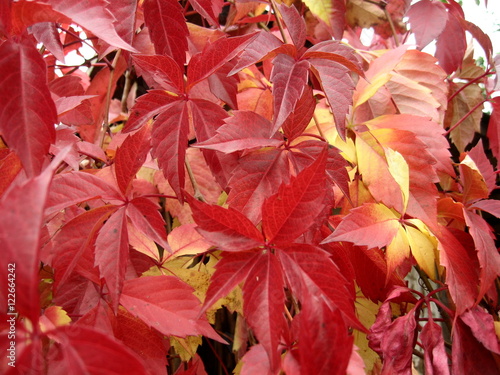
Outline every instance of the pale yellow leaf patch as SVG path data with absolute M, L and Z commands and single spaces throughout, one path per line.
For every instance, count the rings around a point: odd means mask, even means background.
M 421 227 L 425 230 L 423 232 L 411 226 L 405 226 L 405 228 L 412 253 L 420 268 L 433 280 L 437 279 L 436 265 L 437 255 L 437 246 L 438 242 L 436 238 L 434 237 L 426 230 L 426 226 L 419 219 L 411 219 L 412 224 Z
M 398 185 L 400 186 L 404 204 L 403 208 L 405 212 L 408 202 L 409 196 L 409 167 L 405 159 L 400 153 L 389 148 L 385 149 L 386 158 L 388 165 L 389 171 L 394 178 Z
M 170 343 L 174 348 L 176 352 L 180 357 L 181 361 L 186 362 L 193 358 L 196 353 L 198 346 L 202 345 L 202 340 L 201 336 L 189 336 L 185 338 L 181 338 L 173 336 L 170 339 Z
M 390 80 L 392 76 L 390 73 L 385 72 L 377 75 L 368 82 L 362 79 L 361 78 L 359 82 L 354 95 L 353 112 L 359 106 L 366 102 L 378 92 L 378 90 Z

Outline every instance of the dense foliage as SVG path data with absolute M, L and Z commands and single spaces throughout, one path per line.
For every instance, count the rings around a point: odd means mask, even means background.
M 497 185 L 496 163 L 500 155 L 500 100 L 492 42 L 479 26 L 468 22 L 460 5 L 453 0 L 342 0 L 212 0 L 19 0 L 0 1 L 0 346 L 0 372 L 7 374 L 292 374 L 403 374 L 425 370 L 426 374 L 492 374 L 500 372 L 499 317 L 500 258 L 495 241 L 495 217 L 500 216 L 500 202 L 492 198 Z M 475 61 L 472 40 L 486 58 Z M 482 113 L 486 102 L 492 109 L 491 117 Z

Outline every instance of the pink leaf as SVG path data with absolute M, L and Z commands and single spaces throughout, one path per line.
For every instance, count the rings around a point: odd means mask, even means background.
M 138 230 L 161 246 L 167 251 L 170 252 L 170 248 L 167 242 L 165 223 L 159 211 L 159 205 L 144 197 L 137 197 L 130 201 L 127 207 L 127 215 L 130 219 L 132 223 Z
M 149 326 L 168 336 L 176 336 L 181 337 L 203 335 L 221 342 L 224 342 L 215 332 L 206 320 L 197 318 L 200 307 L 200 302 L 193 294 L 193 288 L 173 276 L 160 276 L 146 276 L 125 281 L 120 299 L 120 303 L 133 315 L 139 318 Z
M 472 204 L 472 208 L 476 208 L 489 213 L 497 217 L 498 218 L 500 218 L 500 201 L 496 200 L 481 200 Z
M 491 102 L 493 109 L 489 122 L 488 126 L 487 135 L 490 143 L 490 147 L 494 156 L 498 160 L 500 160 L 500 97 L 496 97 L 491 100 Z
M 407 13 L 410 21 L 412 30 L 415 35 L 415 38 L 419 49 L 422 49 L 439 36 L 445 29 L 448 17 L 448 14 L 444 5 L 438 1 L 422 0 L 412 5 Z
M 117 33 L 113 25 L 115 20 L 114 16 L 106 7 L 107 3 L 103 0 L 84 0 L 76 2 L 69 2 L 66 0 L 50 0 L 49 3 L 55 10 L 71 18 L 74 22 L 87 29 L 107 43 L 115 47 L 124 49 L 130 51 L 136 51 L 133 47 L 122 39 Z
M 190 0 L 191 6 L 201 15 L 210 22 L 210 24 L 214 26 L 219 27 L 218 19 L 219 15 L 222 11 L 223 4 L 224 4 L 223 0 Z
M 420 337 L 424 350 L 425 368 L 426 374 L 433 375 L 449 375 L 450 372 L 448 364 L 448 358 L 445 349 L 441 326 L 435 323 L 431 316 L 429 320 L 422 330 Z
M 266 200 L 263 209 L 263 230 L 265 234 L 267 243 L 275 244 L 284 243 L 289 243 L 305 232 L 314 224 L 318 217 L 324 210 L 324 201 L 326 194 L 326 177 L 325 168 L 328 150 L 324 149 L 315 161 L 298 175 L 292 179 L 289 185 L 282 184 L 279 189 L 278 193 L 272 196 Z
M 450 74 L 458 69 L 461 65 L 466 49 L 465 31 L 460 21 L 455 14 L 449 11 L 445 29 L 446 31 L 440 34 L 436 44 L 436 51 L 435 55 L 438 60 L 440 65 L 447 74 Z
M 298 137 L 299 137 L 309 124 L 310 121 L 313 116 L 316 104 L 316 100 L 313 95 L 313 90 L 307 85 L 301 97 L 298 101 L 293 111 L 288 116 L 282 126 L 283 131 L 289 142 Z
M 476 146 L 471 149 L 468 154 L 473 161 L 476 165 L 485 181 L 487 187 L 490 193 L 497 188 L 496 183 L 496 175 L 492 165 L 485 153 L 482 140 L 479 140 Z
M 123 200 L 122 195 L 112 187 L 108 185 L 101 179 L 91 174 L 82 172 L 71 172 L 60 174 L 54 177 L 47 201 L 45 214 L 49 215 L 69 206 L 82 202 L 98 198 L 109 200 Z
M 145 0 L 143 4 L 145 23 L 149 30 L 149 33 L 157 54 L 170 56 L 176 62 L 182 70 L 186 59 L 186 52 L 188 48 L 187 37 L 189 33 L 182 11 L 182 8 L 177 0 Z
M 370 203 L 353 209 L 349 213 L 331 235 L 324 240 L 323 243 L 335 241 L 346 241 L 351 242 L 359 246 L 367 246 L 370 248 L 381 248 L 391 243 L 401 225 L 398 219 L 391 210 L 381 204 Z
M 101 277 L 106 281 L 112 306 L 116 314 L 118 308 L 119 300 L 122 289 L 129 256 L 129 248 L 127 226 L 127 218 L 125 214 L 125 208 L 123 207 L 112 214 L 102 227 L 96 239 L 95 248 L 95 265 L 99 267 Z
M 55 23 L 43 22 L 32 25 L 30 29 L 33 34 L 39 43 L 43 43 L 46 48 L 52 53 L 57 60 L 64 62 L 65 58 L 63 48 L 57 28 Z
M 216 205 L 209 205 L 199 201 L 187 195 L 188 202 L 193 212 L 193 217 L 199 227 L 198 230 L 203 236 L 208 241 L 222 250 L 229 251 L 240 251 L 249 250 L 255 247 L 263 246 L 264 242 L 263 236 L 250 220 L 239 212 L 231 208 L 227 209 Z
M 277 137 L 272 139 L 271 124 L 268 120 L 254 112 L 250 111 L 235 111 L 233 116 L 225 120 L 225 124 L 218 128 L 215 136 L 206 141 L 198 143 L 194 146 L 198 147 L 220 151 L 225 153 L 229 153 L 241 150 L 268 147 L 278 147 L 284 142 Z
M 283 3 L 279 5 L 279 10 L 287 27 L 288 32 L 289 32 L 295 46 L 299 49 L 304 46 L 306 38 L 306 28 L 305 21 L 294 6 L 287 6 Z
M 19 156 L 24 168 L 30 177 L 38 175 L 41 171 L 51 144 L 55 141 L 55 130 L 54 125 L 57 121 L 56 109 L 47 86 L 46 73 L 46 65 L 43 59 L 31 41 L 25 40 L 18 42 L 11 40 L 7 40 L 0 47 L 0 69 L 3 73 L 0 79 L 0 85 L 10 89 L 0 91 L 0 130 L 6 142 Z

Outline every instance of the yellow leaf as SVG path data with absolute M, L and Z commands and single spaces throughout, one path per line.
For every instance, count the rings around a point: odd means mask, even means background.
M 182 361 L 186 362 L 193 358 L 196 352 L 198 347 L 202 344 L 202 340 L 201 336 L 189 336 L 185 338 L 181 338 L 172 336 L 170 339 L 170 343 L 174 348 L 176 352 L 179 356 Z
M 424 223 L 417 219 L 406 220 L 420 229 L 413 228 L 413 226 L 405 225 L 405 228 L 412 253 L 419 266 L 431 279 L 436 280 L 437 276 L 436 272 L 437 248 L 438 241 L 435 237 L 431 235 Z
M 403 210 L 407 210 L 406 209 L 408 203 L 409 195 L 409 167 L 404 158 L 400 153 L 389 148 L 385 149 L 386 154 L 386 158 L 388 165 L 389 171 L 396 181 L 400 187 L 403 199 Z
M 385 72 L 377 75 L 368 82 L 366 80 L 362 79 L 359 80 L 353 99 L 353 111 L 359 106 L 363 104 L 379 91 L 382 86 L 383 86 L 391 79 L 392 75 L 390 73 Z
M 371 301 L 362 295 L 361 291 L 358 289 L 355 302 L 356 312 L 357 316 L 362 324 L 366 327 L 371 327 L 374 323 L 381 304 L 376 304 Z M 353 333 L 354 339 L 354 343 L 358 348 L 358 352 L 363 359 L 365 364 L 365 369 L 367 373 L 370 373 L 374 367 L 376 363 L 380 363 L 380 356 L 370 348 L 365 334 L 355 329 Z
M 325 22 L 328 27 L 332 27 L 331 20 L 331 15 L 334 11 L 332 7 L 332 0 L 304 0 L 304 2 L 309 9 L 314 15 L 320 19 Z
M 390 244 L 386 248 L 386 256 L 388 273 L 387 274 L 387 281 L 388 281 L 393 271 L 399 266 L 409 257 L 410 253 L 410 247 L 407 235 L 403 227 L 399 226 L 398 230 L 396 235 Z
M 56 328 L 56 327 L 68 325 L 71 323 L 71 318 L 67 314 L 67 313 L 62 307 L 58 306 L 51 306 L 44 310 L 44 314 L 40 317 L 39 322 L 40 330 L 43 332 L 49 331 Z

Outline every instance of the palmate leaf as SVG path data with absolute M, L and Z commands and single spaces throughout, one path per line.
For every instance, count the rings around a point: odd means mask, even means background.
M 0 130 L 9 147 L 15 151 L 19 157 L 27 174 L 33 176 L 40 174 L 51 144 L 55 141 L 55 130 L 54 125 L 57 121 L 57 113 L 47 85 L 46 76 L 46 66 L 43 59 L 31 41 L 26 40 L 16 41 L 11 39 L 4 42 L 0 47 L 0 69 L 4 73 L 0 79 L 0 84 L 4 87 L 9 87 L 9 90 L 1 90 L 0 95 Z
M 262 213 L 263 230 L 268 244 L 279 244 L 290 243 L 310 228 L 315 222 L 319 214 L 323 213 L 324 207 L 324 200 L 326 196 L 326 175 L 325 171 L 327 155 L 327 151 L 325 148 L 312 164 L 291 180 L 290 185 L 281 185 L 277 193 L 266 200 L 263 207 Z

